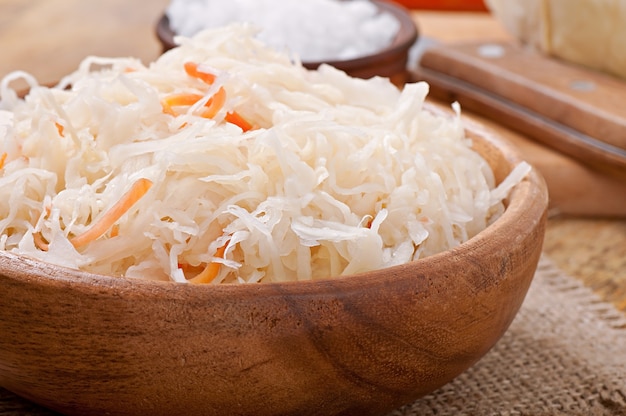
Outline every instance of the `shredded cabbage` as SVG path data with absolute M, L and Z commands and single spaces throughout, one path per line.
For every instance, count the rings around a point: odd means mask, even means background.
M 39 86 L 28 74 L 9 75 L 0 85 L 0 130 L 2 162 L 0 181 L 0 249 L 65 266 L 108 275 L 188 282 L 203 272 L 211 283 L 262 282 L 317 279 L 352 274 L 407 262 L 455 247 L 480 232 L 502 213 L 508 192 L 530 169 L 523 163 L 497 188 L 489 164 L 471 148 L 471 141 L 465 135 L 458 108 L 454 118 L 431 114 L 422 107 L 429 88 L 425 83 L 408 84 L 400 91 L 386 78 L 357 79 L 326 65 L 312 72 L 255 39 L 255 30 L 244 24 L 236 24 L 177 39 L 180 45 L 147 66 L 132 58 L 88 58 L 54 88 Z M 103 234 L 78 247 L 74 239 L 106 216 L 142 178 L 151 183 Z M 178 108 L 176 113 L 164 112 L 163 100 L 176 94 L 201 96 L 198 102 Z M 8 83 L 24 76 L 33 87 L 24 99 L 17 99 Z M 226 99 L 212 118 L 199 115 L 223 88 Z M 188 74 L 182 67 L 188 62 L 195 62 L 199 71 L 216 76 L 210 84 Z M 253 126 L 250 130 L 228 120 L 228 114 L 235 112 Z

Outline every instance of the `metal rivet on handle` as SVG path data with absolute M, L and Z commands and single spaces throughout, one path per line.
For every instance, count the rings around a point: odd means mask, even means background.
M 499 58 L 505 56 L 505 50 L 503 46 L 496 44 L 485 44 L 478 47 L 478 53 L 481 57 L 488 58 Z
M 569 87 L 574 90 L 583 92 L 595 90 L 596 86 L 594 82 L 585 80 L 575 80 L 571 82 L 570 81 Z

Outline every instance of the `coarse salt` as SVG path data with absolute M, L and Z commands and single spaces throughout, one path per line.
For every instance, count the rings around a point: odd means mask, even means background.
M 172 0 L 166 12 L 171 27 L 177 35 L 191 36 L 204 29 L 220 27 L 236 22 L 247 22 L 259 27 L 259 40 L 276 49 L 293 53 L 305 62 L 318 62 L 353 59 L 375 53 L 391 44 L 399 30 L 400 25 L 397 19 L 388 12 L 382 11 L 373 3 L 368 0 L 341 1 L 337 0 L 233 0 L 226 2 L 219 0 Z

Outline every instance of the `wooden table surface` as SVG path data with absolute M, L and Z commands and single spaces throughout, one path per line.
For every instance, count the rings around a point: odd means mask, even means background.
M 52 83 L 75 69 L 81 60 L 88 55 L 121 56 L 135 56 L 147 63 L 159 55 L 160 47 L 155 35 L 154 26 L 159 16 L 168 4 L 168 0 L 103 0 L 0 0 L 0 78 L 14 70 L 24 70 L 36 76 L 41 83 Z M 559 267 L 595 290 L 602 298 L 611 302 L 621 310 L 626 312 L 626 218 L 616 219 L 586 217 L 570 218 L 552 217 L 549 221 L 544 247 L 545 252 Z M 508 35 L 497 22 L 485 13 L 465 13 L 413 11 L 421 36 L 432 37 L 444 42 L 475 39 L 498 40 L 508 39 Z

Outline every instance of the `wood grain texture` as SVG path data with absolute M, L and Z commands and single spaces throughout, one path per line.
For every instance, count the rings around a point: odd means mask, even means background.
M 529 137 L 604 172 L 626 179 L 626 136 L 622 133 L 626 128 L 626 116 L 622 109 L 626 106 L 626 83 L 611 76 L 547 58 L 540 54 L 510 43 L 463 42 L 451 45 L 438 45 L 427 50 L 421 59 L 417 75 L 431 84 L 434 92 L 440 96 L 446 94 L 448 99 L 457 100 L 467 108 L 494 119 L 511 128 L 523 132 Z
M 555 218 L 550 223 L 545 239 L 544 252 L 561 265 L 562 270 L 573 276 L 577 276 L 584 284 L 592 289 L 605 300 L 614 304 L 617 309 L 626 312 L 626 222 L 617 222 L 606 219 L 602 220 L 593 220 L 586 218 Z
M 109 0 L 105 2 L 93 0 L 0 0 L 0 50 L 2 54 L 0 61 L 0 78 L 13 70 L 23 70 L 32 74 L 43 84 L 55 83 L 64 76 L 74 71 L 83 59 L 90 55 L 113 56 L 134 56 L 148 63 L 160 54 L 160 46 L 155 34 L 154 27 L 159 16 L 169 2 L 165 0 L 142 1 L 129 8 L 129 2 L 121 0 Z
M 537 141 L 527 139 L 525 135 L 510 129 L 487 117 L 472 113 L 464 112 L 465 122 L 470 124 L 472 129 L 486 128 L 492 130 L 499 136 L 516 146 L 525 159 L 539 170 L 547 184 L 549 192 L 550 218 L 558 217 L 601 218 L 626 218 L 626 181 L 622 180 L 611 175 L 607 175 L 580 162 Z M 567 251 L 560 255 L 568 256 Z M 617 222 L 616 227 L 622 226 Z
M 524 299 L 539 260 L 547 215 L 547 191 L 543 180 L 535 170 L 513 191 L 505 214 L 481 234 L 456 249 L 411 263 L 355 276 L 320 281 L 250 285 L 198 286 L 97 276 L 48 265 L 0 252 L 0 289 L 3 294 L 0 313 L 0 385 L 35 402 L 70 415 L 133 414 L 169 415 L 276 414 L 375 415 L 390 411 L 433 390 L 454 378 L 484 355 L 506 331 Z M 520 159 L 519 154 L 497 138 L 474 134 L 476 149 L 488 159 L 500 181 Z
M 114 56 L 127 55 L 138 56 L 148 62 L 161 51 L 153 31 L 153 25 L 167 3 L 165 0 L 140 0 L 129 2 L 114 0 L 99 3 L 91 0 L 0 0 L 0 76 L 13 69 L 25 69 L 35 74 L 44 82 L 54 82 L 74 69 L 79 61 L 89 54 L 100 54 L 104 47 Z M 566 219 L 548 221 L 548 238 L 544 247 L 548 255 L 573 276 L 591 284 L 590 280 L 606 288 L 604 293 L 613 296 L 614 302 L 626 310 L 623 301 L 626 297 L 619 298 L 619 288 L 625 288 L 624 269 L 619 263 L 624 257 L 619 248 L 625 246 L 624 220 Z M 494 41 L 507 41 L 511 38 L 492 17 L 485 13 L 457 13 L 420 11 L 412 13 L 422 34 L 444 42 L 456 42 L 461 40 Z M 126 14 L 131 23 L 116 31 L 115 15 Z M 13 408 L 24 409 L 25 404 L 14 405 L 4 402 L 0 412 L 11 412 Z M 113 348 L 106 344 L 97 346 L 86 343 L 82 346 L 95 352 L 99 349 Z M 214 380 L 203 381 L 209 390 L 219 388 L 218 383 Z M 73 24 L 77 30 L 73 33 L 61 26 Z M 53 386 L 54 380 L 43 380 L 54 388 L 62 390 L 62 386 Z M 22 346 L 28 348 L 33 345 L 22 338 Z M 62 14 L 48 12 L 55 7 L 62 10 Z M 115 400 L 115 392 L 112 388 L 107 394 Z M 18 304 L 19 308 L 26 310 L 28 306 Z M 51 414 L 38 409 L 38 414 Z M 24 379 L 23 384 L 28 387 L 30 382 Z M 28 326 L 25 320 L 21 333 Z M 3 335 L 0 341 L 8 342 Z M 65 399 L 71 394 L 65 391 Z M 14 375 L 18 370 L 11 368 Z M 33 303 L 31 297 L 27 301 Z

